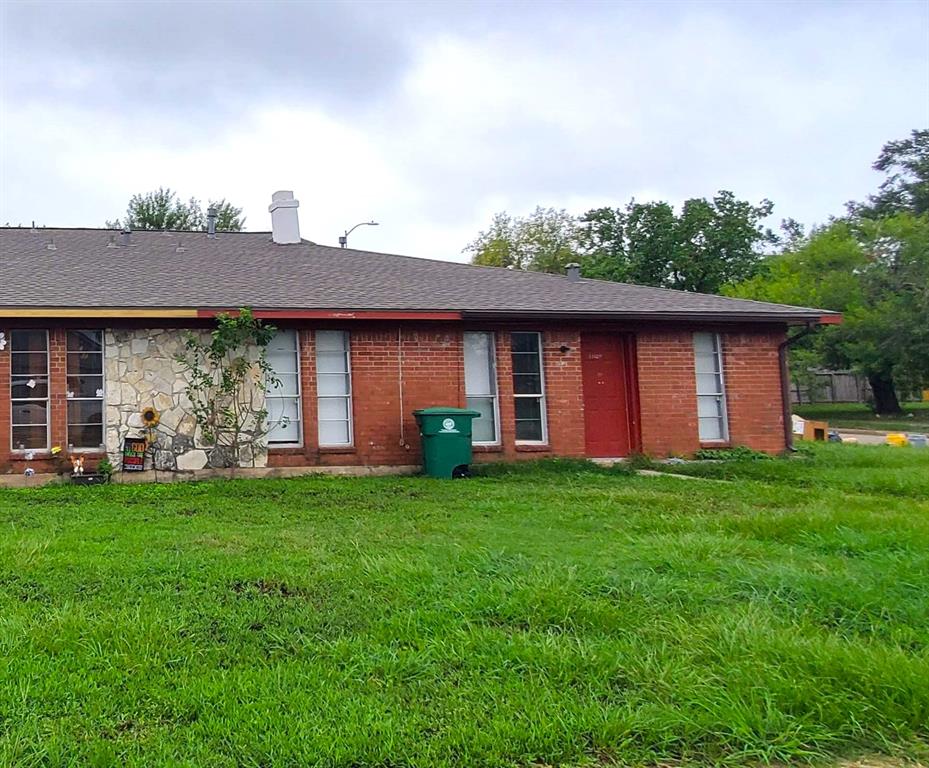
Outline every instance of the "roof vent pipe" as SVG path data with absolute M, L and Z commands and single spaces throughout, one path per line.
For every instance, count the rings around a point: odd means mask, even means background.
M 300 203 L 295 199 L 292 191 L 283 190 L 273 193 L 272 202 L 269 207 L 272 219 L 272 241 L 277 244 L 297 244 L 301 242 L 297 209 Z
M 581 271 L 580 264 L 571 262 L 565 266 L 567 279 L 571 282 L 578 282 L 581 276 Z
M 214 238 L 216 234 L 216 230 L 217 210 L 215 205 L 209 205 L 207 212 L 207 233 L 209 238 Z
M 129 246 L 131 241 L 131 231 L 127 228 L 121 231 L 119 237 L 119 246 Z

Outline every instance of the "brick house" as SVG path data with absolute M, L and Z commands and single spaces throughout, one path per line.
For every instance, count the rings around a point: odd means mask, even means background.
M 140 409 L 152 405 L 162 413 L 156 457 L 160 469 L 194 470 L 219 463 L 187 409 L 184 372 L 176 360 L 186 329 L 209 329 L 218 313 L 246 306 L 279 329 L 267 355 L 281 384 L 266 393 L 272 424 L 267 453 L 253 457 L 257 466 L 412 465 L 421 460 L 413 409 L 433 405 L 469 406 L 482 412 L 473 436 L 477 461 L 546 456 L 622 457 L 639 451 L 654 455 L 689 454 L 703 446 L 743 445 L 773 453 L 786 448 L 783 359 L 788 327 L 838 321 L 838 316 L 823 311 L 585 279 L 572 268 L 567 275 L 530 273 L 322 246 L 300 238 L 294 195 L 280 191 L 271 202 L 272 232 L 224 233 L 3 228 L 0 237 L 0 474 L 53 468 L 52 447 L 87 454 L 91 465 L 108 451 L 117 467 L 123 440 L 138 433 Z

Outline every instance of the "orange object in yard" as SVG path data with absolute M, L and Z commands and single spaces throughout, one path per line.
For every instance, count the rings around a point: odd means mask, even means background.
M 823 421 L 804 420 L 803 440 L 824 441 L 827 439 L 828 431 L 828 423 Z
M 929 402 L 929 389 L 924 389 L 922 392 L 922 400 L 925 402 Z

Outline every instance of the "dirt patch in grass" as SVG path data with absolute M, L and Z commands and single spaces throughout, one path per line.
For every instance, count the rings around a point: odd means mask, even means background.
M 259 579 L 251 582 L 236 580 L 230 584 L 230 588 L 235 594 L 245 596 L 277 597 L 284 598 L 307 598 L 306 590 L 291 586 L 282 581 Z

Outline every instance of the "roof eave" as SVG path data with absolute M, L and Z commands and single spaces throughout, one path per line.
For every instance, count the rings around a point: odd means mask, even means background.
M 533 310 L 505 310 L 363 309 L 333 308 L 326 309 L 270 308 L 253 307 L 254 316 L 262 319 L 323 320 L 426 320 L 431 321 L 490 320 L 518 320 L 596 322 L 678 322 L 693 323 L 706 322 L 730 324 L 739 323 L 775 323 L 791 325 L 838 324 L 843 321 L 840 313 L 815 311 L 779 312 L 630 312 L 619 311 L 611 312 Z M 0 318 L 77 318 L 150 319 L 187 318 L 210 319 L 223 312 L 234 314 L 237 309 L 225 308 L 155 307 L 146 308 L 108 307 L 32 307 L 0 307 Z
M 698 322 L 731 323 L 781 323 L 791 325 L 825 324 L 838 324 L 843 321 L 840 313 L 815 311 L 790 313 L 764 312 L 740 313 L 706 312 L 577 312 L 521 311 L 469 310 L 462 312 L 463 319 L 485 320 L 496 319 L 551 319 L 581 321 L 674 321 L 691 323 Z

